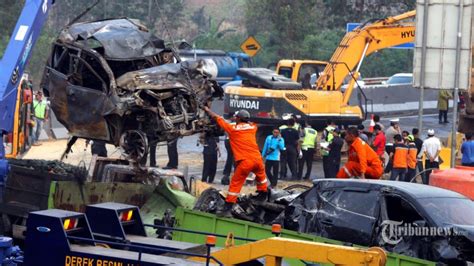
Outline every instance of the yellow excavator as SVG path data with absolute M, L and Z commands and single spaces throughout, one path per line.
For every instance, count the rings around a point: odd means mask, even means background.
M 323 71 L 313 70 L 318 80 L 310 86 L 303 86 L 302 77 L 295 78 L 293 71 L 290 76 L 286 70 L 290 66 L 302 65 L 302 61 L 296 60 L 281 60 L 282 64 L 278 66 L 277 71 L 280 75 L 272 71 L 260 68 L 239 70 L 239 75 L 243 78 L 241 86 L 228 86 L 225 91 L 224 104 L 224 114 L 229 116 L 239 109 L 245 109 L 250 112 L 252 120 L 263 126 L 267 125 L 266 129 L 283 123 L 283 117 L 291 114 L 309 122 L 314 128 L 321 128 L 329 118 L 339 124 L 358 124 L 364 120 L 368 101 L 361 90 L 363 100 L 357 105 L 350 105 L 349 100 L 354 88 L 358 78 L 360 68 L 365 57 L 378 50 L 405 43 L 414 41 L 415 33 L 415 25 L 413 19 L 415 15 L 415 10 L 400 15 L 379 20 L 368 22 L 347 33 L 335 51 L 329 62 L 320 62 L 325 66 Z M 352 78 L 345 91 L 341 91 L 341 86 L 348 75 Z M 299 76 L 307 74 L 298 70 Z

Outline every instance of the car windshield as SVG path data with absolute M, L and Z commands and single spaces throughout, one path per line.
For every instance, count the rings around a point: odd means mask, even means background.
M 387 84 L 411 84 L 413 79 L 412 76 L 392 76 L 392 77 L 388 79 Z
M 420 203 L 427 212 L 433 219 L 436 224 L 440 226 L 448 224 L 467 225 L 474 225 L 474 202 L 468 199 L 460 198 L 427 198 L 418 200 Z

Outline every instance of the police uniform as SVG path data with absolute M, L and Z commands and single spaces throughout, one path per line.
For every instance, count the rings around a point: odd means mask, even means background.
M 177 169 L 178 167 L 178 158 L 177 143 L 178 139 L 170 141 L 168 141 L 167 145 L 167 149 L 169 160 L 165 168 L 163 169 Z
M 218 148 L 217 144 L 219 139 L 211 134 L 205 134 L 203 144 L 204 148 L 203 149 L 203 160 L 202 181 L 204 182 L 213 183 L 216 173 L 218 158 Z
M 323 170 L 325 178 L 331 178 L 331 173 L 330 175 L 331 170 L 330 168 L 331 164 L 329 156 L 329 151 L 325 150 L 326 149 L 321 148 L 321 154 L 323 161 Z M 328 145 L 332 142 L 333 136 L 332 132 L 335 128 L 332 126 L 328 126 L 324 129 L 323 136 L 323 142 L 324 142 Z
M 281 130 L 281 135 L 285 142 L 286 147 L 285 155 L 281 157 L 281 170 L 280 174 L 282 179 L 286 178 L 287 170 L 287 164 L 290 169 L 293 179 L 297 179 L 297 164 L 298 156 L 297 147 L 300 135 L 298 131 L 293 127 L 288 127 Z
M 298 169 L 298 179 L 302 178 L 304 164 L 306 163 L 307 171 L 304 177 L 304 179 L 309 179 L 311 174 L 313 157 L 315 152 L 315 147 L 317 135 L 317 131 L 314 129 L 310 127 L 305 127 L 303 131 L 304 136 L 303 137 L 303 142 L 301 146 L 302 151 L 303 155 L 301 159 L 299 160 Z
M 292 160 L 289 163 L 288 158 L 288 154 L 286 150 L 281 150 L 280 155 L 280 179 L 285 179 L 287 176 L 287 164 L 292 164 L 293 158 L 291 154 L 290 156 Z M 295 172 L 295 176 L 294 176 L 296 179 L 297 172 L 296 174 L 297 168 L 297 154 L 295 154 L 294 160 L 295 160 L 294 166 Z M 295 124 L 292 128 L 294 129 L 299 133 L 300 124 L 299 123 L 295 123 Z M 279 127 L 279 131 L 281 132 L 286 129 L 289 128 L 288 125 L 283 125 Z M 292 153 L 292 151 L 289 152 Z

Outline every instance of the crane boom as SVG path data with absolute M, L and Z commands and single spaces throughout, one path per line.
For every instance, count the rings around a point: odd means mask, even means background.
M 367 24 L 363 24 L 351 32 L 346 33 L 323 72 L 318 79 L 315 86 L 320 90 L 339 90 L 346 76 L 353 71 L 358 72 L 363 59 L 375 51 L 393 46 L 414 41 L 415 31 L 415 26 L 413 22 L 405 22 L 403 21 L 414 17 L 417 13 L 413 10 L 396 16 L 390 17 Z M 351 93 L 353 89 L 348 89 L 344 94 L 344 99 L 343 104 L 347 104 Z
M 0 180 L 5 175 L 8 167 L 5 157 L 5 153 L 3 141 L 3 136 L 8 133 L 12 132 L 18 92 L 18 86 L 27 63 L 31 55 L 31 51 L 37 40 L 48 15 L 51 6 L 55 0 L 26 0 L 22 11 L 6 49 L 3 57 L 0 62 Z

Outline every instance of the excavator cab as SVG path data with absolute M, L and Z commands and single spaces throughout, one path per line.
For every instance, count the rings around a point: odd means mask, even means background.
M 327 64 L 327 62 L 314 60 L 289 60 L 285 59 L 279 61 L 277 65 L 276 72 L 280 75 L 284 76 L 297 82 L 301 83 L 304 78 L 306 74 L 308 74 L 313 77 L 319 78 L 320 73 L 323 71 Z

